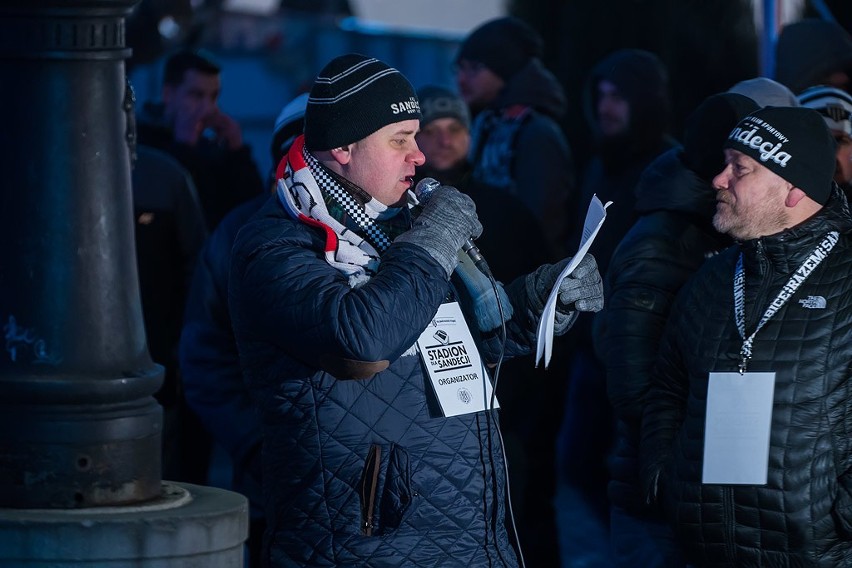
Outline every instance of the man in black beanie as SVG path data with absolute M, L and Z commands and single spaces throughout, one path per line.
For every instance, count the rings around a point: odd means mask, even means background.
M 574 198 L 575 176 L 571 152 L 567 141 L 557 122 L 566 111 L 566 101 L 562 87 L 552 73 L 545 68 L 541 60 L 543 42 L 537 32 L 518 18 L 504 17 L 486 22 L 471 32 L 463 42 L 455 58 L 457 88 L 474 116 L 471 132 L 470 161 L 473 167 L 471 183 L 489 190 L 506 192 L 519 198 L 540 221 L 546 232 L 546 247 L 558 258 L 568 249 L 568 236 L 572 230 L 567 221 L 574 218 Z
M 848 443 L 851 410 L 852 308 L 852 221 L 843 194 L 834 182 L 834 142 L 821 116 L 811 108 L 765 107 L 740 120 L 725 142 L 725 168 L 713 179 L 717 202 L 713 225 L 738 243 L 708 260 L 680 292 L 666 325 L 645 403 L 641 445 L 641 475 L 648 502 L 657 504 L 669 521 L 689 563 L 700 566 L 842 566 L 852 563 L 852 449 Z
M 303 135 L 296 138 L 277 171 L 277 193 L 241 229 L 234 244 L 229 283 L 229 308 L 243 372 L 263 426 L 263 480 L 267 527 L 263 559 L 270 568 L 289 566 L 402 566 L 517 567 L 519 561 L 504 524 L 506 479 L 497 414 L 489 393 L 492 384 L 486 370 L 505 356 L 529 354 L 543 305 L 568 260 L 540 267 L 506 285 L 491 282 L 459 250 L 482 231 L 472 200 L 450 186 L 438 186 L 421 201 L 410 191 L 415 168 L 424 161 L 415 139 L 421 116 L 419 99 L 402 73 L 375 58 L 349 53 L 329 61 L 316 78 L 307 101 Z M 564 334 L 581 311 L 597 311 L 602 305 L 600 278 L 593 257 L 585 256 L 573 273 L 559 282 L 554 333 Z

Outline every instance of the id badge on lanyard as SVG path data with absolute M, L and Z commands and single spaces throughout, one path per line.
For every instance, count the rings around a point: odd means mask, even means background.
M 702 482 L 706 484 L 740 484 L 763 485 L 767 483 L 771 424 L 775 382 L 775 372 L 712 372 L 709 376 L 705 430 Z
M 742 253 L 738 259 L 734 276 L 734 313 L 736 326 L 743 343 L 740 351 L 739 372 L 713 372 L 709 374 L 705 423 L 704 455 L 702 482 L 710 484 L 738 484 L 761 485 L 767 484 L 772 414 L 776 372 L 747 372 L 756 335 L 773 316 L 786 305 L 798 289 L 827 256 L 838 241 L 839 232 L 829 232 L 783 287 L 764 313 L 753 332 L 747 336 L 745 326 L 745 278 Z
M 439 308 L 431 323 L 423 332 L 417 341 L 421 357 L 444 416 L 448 417 L 477 412 L 492 408 L 492 396 L 493 388 L 458 302 L 444 302 Z M 500 408 L 494 397 L 493 408 Z

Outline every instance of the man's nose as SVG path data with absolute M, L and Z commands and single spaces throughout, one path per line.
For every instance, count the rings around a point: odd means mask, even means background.
M 714 189 L 719 190 L 727 189 L 728 185 L 728 176 L 727 174 L 729 166 L 726 166 L 723 170 L 712 179 L 712 185 Z

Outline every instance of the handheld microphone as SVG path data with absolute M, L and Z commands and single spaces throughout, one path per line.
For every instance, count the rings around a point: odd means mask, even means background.
M 471 238 L 467 238 L 462 245 L 462 251 L 468 255 L 475 265 L 482 273 L 490 278 L 491 274 L 490 268 Z M 443 184 L 433 178 L 427 177 L 420 180 L 416 185 L 414 189 L 414 193 L 420 203 L 424 205 L 426 204 L 435 190 Z

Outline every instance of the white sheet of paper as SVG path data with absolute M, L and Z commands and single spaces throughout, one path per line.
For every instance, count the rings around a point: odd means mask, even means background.
M 552 354 L 554 327 L 557 300 L 559 287 L 563 279 L 573 271 L 585 255 L 595 238 L 606 217 L 606 210 L 613 202 L 608 202 L 604 205 L 597 196 L 593 195 L 589 205 L 584 223 L 582 235 L 578 250 L 557 278 L 544 307 L 537 331 L 537 341 L 535 362 L 537 366 L 544 358 L 544 367 L 548 367 Z
M 763 485 L 767 483 L 771 425 L 775 380 L 775 372 L 719 373 L 709 374 L 705 431 L 704 456 L 702 482 L 708 484 L 734 484 Z
M 491 407 L 493 387 L 482 364 L 480 355 L 460 308 L 458 302 L 447 302 L 440 306 L 430 325 L 425 329 L 417 341 L 422 359 L 444 415 L 452 416 L 481 411 Z M 500 408 L 495 396 L 493 408 Z

